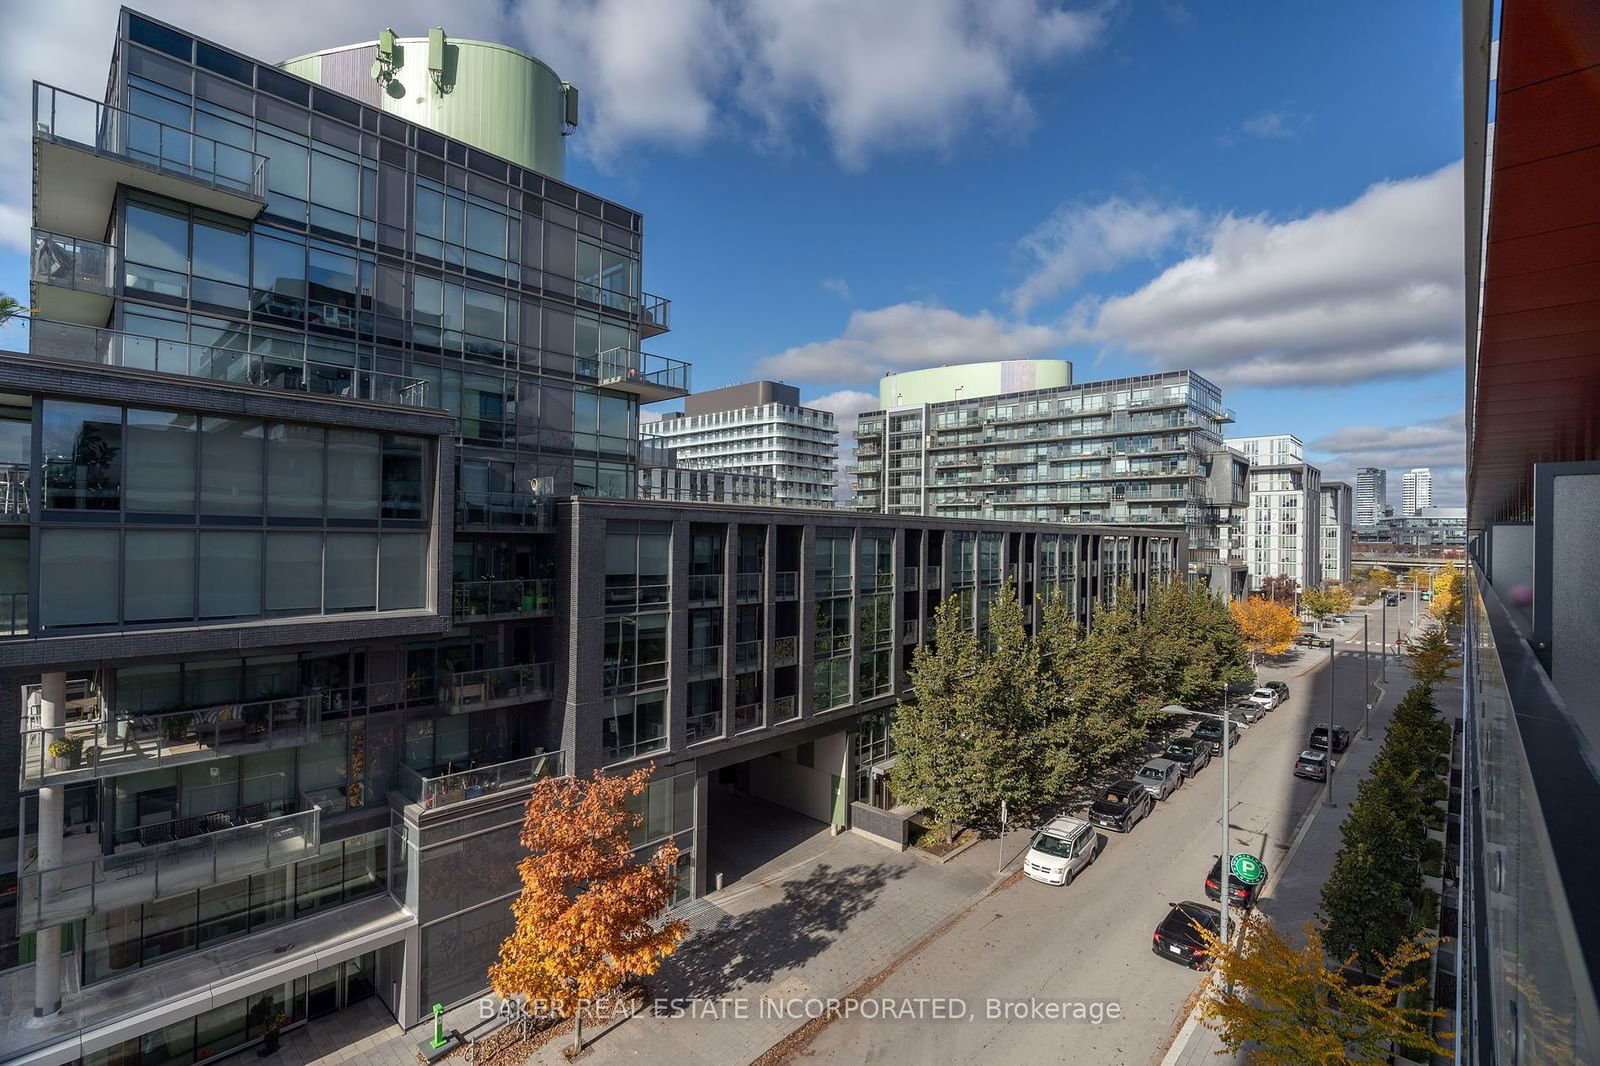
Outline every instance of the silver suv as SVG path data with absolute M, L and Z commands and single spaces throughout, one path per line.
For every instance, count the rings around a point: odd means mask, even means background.
M 1149 761 L 1140 768 L 1135 775 L 1135 780 L 1147 791 L 1158 800 L 1164 800 L 1183 783 L 1182 767 L 1174 761 L 1164 758 L 1156 758 Z

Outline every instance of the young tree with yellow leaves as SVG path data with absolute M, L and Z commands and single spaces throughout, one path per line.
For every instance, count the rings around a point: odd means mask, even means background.
M 1256 667 L 1260 654 L 1278 655 L 1288 650 L 1300 630 L 1298 621 L 1291 607 L 1257 597 L 1252 597 L 1247 600 L 1233 602 L 1228 606 L 1246 647 L 1250 651 L 1252 670 Z
M 1207 929 L 1200 930 L 1219 974 L 1215 989 L 1201 1004 L 1201 1018 L 1233 1053 L 1250 1044 L 1249 1062 L 1263 1066 L 1331 1066 L 1342 1063 L 1383 1066 L 1398 1049 L 1412 1057 L 1452 1053 L 1435 1038 L 1432 1022 L 1444 1012 L 1410 1004 L 1426 987 L 1427 976 L 1411 977 L 1432 954 L 1438 940 L 1406 939 L 1383 962 L 1380 979 L 1352 977 L 1348 965 L 1328 967 L 1321 932 L 1315 922 L 1305 925 L 1305 945 L 1296 949 L 1260 912 L 1247 912 L 1240 922 L 1237 937 L 1225 945 Z
M 1459 626 L 1462 620 L 1465 590 L 1464 576 L 1460 567 L 1454 565 L 1437 572 L 1430 583 L 1431 600 L 1429 606 L 1430 614 L 1441 624 L 1447 626 Z
M 521 841 L 530 853 L 517 867 L 524 887 L 512 906 L 517 923 L 487 975 L 495 994 L 521 1003 L 527 1017 L 535 1008 L 575 1019 L 574 1052 L 582 1051 L 582 1007 L 616 991 L 627 979 L 655 973 L 686 935 L 686 925 L 675 921 L 656 928 L 653 923 L 670 903 L 677 883 L 677 848 L 670 839 L 643 864 L 635 859 L 630 834 L 643 818 L 626 804 L 647 789 L 653 768 L 648 766 L 625 776 L 608 776 L 597 770 L 592 779 L 568 777 L 539 780 L 526 806 Z

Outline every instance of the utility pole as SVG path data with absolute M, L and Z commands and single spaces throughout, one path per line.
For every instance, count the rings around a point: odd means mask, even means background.
M 1222 711 L 1223 731 L 1221 739 L 1222 753 L 1221 784 L 1221 850 L 1219 864 L 1219 888 L 1220 908 L 1219 934 L 1223 944 L 1228 944 L 1228 903 L 1231 885 L 1230 880 L 1231 865 L 1229 823 L 1229 751 L 1231 747 L 1231 723 L 1226 685 L 1222 693 Z
M 1370 676 L 1369 630 L 1370 615 L 1363 611 L 1363 642 L 1364 688 L 1363 692 L 1365 707 L 1363 727 L 1363 740 L 1370 740 L 1370 712 L 1372 704 L 1372 694 Z
M 1334 799 L 1335 741 L 1335 713 L 1334 690 L 1336 659 L 1336 640 L 1330 647 L 1329 674 L 1329 710 L 1328 733 L 1328 765 L 1326 799 L 1326 806 L 1331 807 L 1336 805 Z

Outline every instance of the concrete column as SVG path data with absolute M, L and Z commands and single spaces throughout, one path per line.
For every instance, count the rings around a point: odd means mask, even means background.
M 37 868 L 41 873 L 36 899 L 53 891 L 50 880 L 41 872 L 61 866 L 64 834 L 64 793 L 62 787 L 46 784 L 39 789 L 37 815 Z M 36 951 L 34 1017 L 43 1017 L 56 1013 L 61 1007 L 61 955 L 60 926 L 38 929 L 35 934 Z M 66 675 L 61 672 L 45 673 L 41 680 L 40 726 L 45 730 L 45 744 L 65 736 Z

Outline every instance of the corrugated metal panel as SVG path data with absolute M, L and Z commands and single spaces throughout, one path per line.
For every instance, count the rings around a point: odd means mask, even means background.
M 356 98 L 372 107 L 381 106 L 382 90 L 371 74 L 371 68 L 377 54 L 376 45 L 367 45 L 327 54 L 321 57 L 320 82 L 329 88 Z

